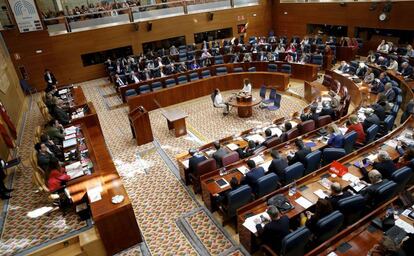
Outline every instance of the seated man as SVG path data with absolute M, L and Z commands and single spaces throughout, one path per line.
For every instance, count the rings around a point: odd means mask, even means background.
M 399 74 L 403 76 L 405 80 L 406 79 L 412 78 L 413 74 L 413 67 L 407 62 L 403 62 L 401 66 L 401 68 L 398 73 Z
M 289 234 L 289 218 L 285 215 L 282 216 L 276 206 L 270 205 L 267 210 L 267 212 L 270 217 L 270 222 L 266 224 L 262 227 L 260 218 L 256 219 L 255 221 L 258 234 L 262 239 L 265 244 L 272 248 L 276 253 L 280 253 L 281 245 L 282 241 L 285 236 Z
M 375 79 L 374 79 L 370 86 L 372 94 L 373 93 L 380 93 L 384 91 L 384 85 L 381 81 L 381 80 L 377 78 Z
M 115 74 L 115 87 L 118 88 L 125 86 L 126 86 L 126 82 L 124 82 L 118 74 Z
M 252 140 L 249 140 L 248 142 L 248 146 L 243 149 L 239 148 L 238 147 L 237 151 L 241 159 L 246 158 L 254 154 L 254 150 L 255 151 L 257 147 L 256 143 Z
M 51 121 L 47 123 L 44 131 L 55 143 L 61 145 L 65 137 L 63 127 L 59 122 L 58 120 L 54 119 L 51 120 Z
M 279 178 L 281 183 L 284 184 L 285 178 L 285 173 L 284 171 L 287 166 L 288 166 L 288 162 L 287 159 L 280 155 L 277 149 L 274 149 L 271 151 L 272 161 L 268 168 L 268 172 L 272 172 L 276 174 Z
M 54 108 L 52 114 L 53 117 L 58 120 L 60 124 L 66 125 L 70 123 L 71 121 L 71 119 L 69 115 L 63 108 L 64 104 L 62 100 L 58 100 L 57 104 Z
M 297 148 L 297 150 L 293 156 L 288 156 L 289 164 L 290 165 L 291 165 L 297 162 L 302 162 L 300 163 L 305 164 L 305 158 L 310 152 L 311 154 L 311 148 L 308 147 L 304 145 L 303 141 L 300 139 L 296 139 L 295 141 L 295 145 Z
M 386 68 L 388 66 L 388 62 L 386 58 L 382 56 L 379 56 L 377 61 L 376 64 L 382 67 Z
M 342 190 L 342 186 L 337 182 L 333 182 L 330 187 L 330 196 L 326 199 L 329 200 L 331 204 L 334 209 L 338 209 L 338 201 L 342 199 L 353 195 L 348 191 L 343 192 Z
M 58 146 L 51 140 L 47 134 L 42 134 L 40 138 L 41 143 L 45 144 L 50 152 L 54 154 L 53 155 L 61 161 L 64 161 L 64 156 L 62 148 Z
M 263 167 L 256 167 L 256 165 L 254 161 L 252 160 L 248 160 L 247 163 L 248 168 L 249 166 L 250 171 L 246 173 L 246 175 L 241 183 L 249 185 L 252 189 L 253 193 L 255 193 L 257 189 L 257 180 L 265 175 L 265 172 Z
M 356 70 L 355 75 L 361 78 L 364 77 L 367 72 L 368 68 L 365 64 L 364 62 L 360 62 L 358 68 Z
M 366 117 L 363 123 L 363 125 L 364 131 L 368 131 L 367 130 L 371 125 L 375 124 L 379 126 L 380 125 L 380 121 L 379 117 L 375 114 L 373 109 L 366 109 L 364 113 Z
M 342 72 L 343 73 L 348 73 L 350 71 L 350 67 L 348 63 L 345 61 L 341 61 L 340 66 L 339 65 L 338 70 Z
M 305 121 L 312 120 L 316 122 L 318 121 L 319 115 L 317 112 L 317 107 L 316 105 L 312 105 L 310 108 L 310 109 L 309 113 L 303 113 L 300 117 L 301 121 Z
M 372 169 L 368 174 L 368 178 L 371 184 L 371 185 L 367 187 L 360 192 L 361 196 L 362 194 L 366 200 L 367 204 L 372 207 L 374 206 L 372 202 L 373 202 L 377 194 L 377 189 L 383 184 L 389 180 L 385 179 L 382 179 L 382 176 L 380 172 L 375 169 Z
M 389 110 L 387 106 L 388 106 L 387 98 L 384 93 L 380 93 L 379 95 L 378 93 L 378 98 L 377 102 L 371 105 L 371 107 L 374 111 L 374 112 L 379 118 L 382 122 L 386 117 L 386 113 L 388 109 Z
M 382 177 L 386 179 L 390 179 L 392 175 L 397 169 L 397 168 L 387 151 L 381 150 L 378 153 L 377 160 L 372 165 L 373 169 L 377 170 L 381 175 Z M 363 175 L 365 179 L 369 178 L 369 174 L 365 167 L 360 167 L 360 171 Z
M 216 152 L 214 152 L 212 156 L 216 161 L 218 166 L 221 167 L 222 167 L 222 159 L 225 155 L 229 153 L 229 152 L 226 148 L 222 147 L 219 141 L 214 141 L 213 144 L 216 150 Z
M 328 115 L 331 116 L 332 119 L 335 119 L 335 114 L 334 110 L 331 106 L 331 105 L 328 101 L 324 101 L 322 104 L 322 109 L 319 115 L 322 116 Z
M 197 151 L 197 150 L 192 148 L 192 149 L 189 150 L 189 155 L 190 153 L 191 157 L 189 160 L 188 168 L 190 173 L 195 173 L 196 169 L 197 169 L 197 165 L 207 159 L 204 155 L 198 152 Z
M 396 94 L 392 87 L 392 84 L 389 82 L 385 84 L 384 89 L 384 93 L 386 97 L 387 101 L 392 102 L 394 102 L 396 98 Z
M 52 160 L 53 161 L 58 161 L 54 155 L 48 150 L 47 146 L 43 143 L 36 143 L 35 145 L 35 149 L 37 152 L 37 157 L 38 165 L 42 170 L 46 172 L 49 171 L 49 166 Z

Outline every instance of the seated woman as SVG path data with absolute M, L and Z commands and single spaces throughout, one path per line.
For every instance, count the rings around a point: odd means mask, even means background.
M 229 112 L 229 107 L 228 103 L 224 101 L 219 89 L 217 88 L 213 91 L 212 98 L 214 107 L 221 108 L 223 108 L 223 115 L 227 115 Z
M 358 118 L 356 115 L 352 115 L 348 118 L 350 119 L 346 122 L 347 128 L 346 134 L 352 132 L 350 131 L 355 131 L 357 134 L 357 138 L 356 142 L 360 144 L 364 144 L 366 139 L 366 135 L 364 131 L 362 123 L 361 124 L 358 120 Z
M 333 208 L 329 200 L 325 199 L 319 199 L 316 204 L 314 213 L 310 212 L 311 211 L 306 211 L 305 214 L 301 214 L 301 224 L 304 225 L 312 231 L 314 231 L 316 227 L 316 224 L 319 220 L 333 212 Z
M 366 74 L 365 72 L 364 81 L 365 83 L 370 84 L 374 81 L 375 77 L 375 76 L 371 68 L 368 68 Z
M 55 192 L 63 188 L 66 183 L 66 182 L 70 180 L 70 176 L 66 174 L 65 169 L 64 167 L 61 167 L 58 161 L 55 160 L 50 162 L 49 169 L 46 173 L 46 183 L 48 188 L 51 192 Z
M 380 174 L 383 179 L 391 179 L 391 175 L 397 170 L 397 168 L 387 151 L 381 150 L 378 153 L 377 157 L 377 161 L 372 164 L 372 168 L 377 170 Z M 368 172 L 364 166 L 360 167 L 360 170 L 365 179 L 368 177 Z
M 328 126 L 327 131 L 330 135 L 329 139 L 327 143 L 329 147 L 338 148 L 343 148 L 344 144 L 344 137 L 342 133 L 339 129 L 336 124 L 332 124 Z
M 250 95 L 252 92 L 252 86 L 250 80 L 247 78 L 246 77 L 243 81 L 243 87 L 241 91 L 243 93 Z

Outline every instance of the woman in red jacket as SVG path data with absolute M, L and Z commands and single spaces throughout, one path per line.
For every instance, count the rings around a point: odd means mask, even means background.
M 366 135 L 364 131 L 363 126 L 359 121 L 358 123 L 358 118 L 356 115 L 352 115 L 349 118 L 348 122 L 347 120 L 347 129 L 348 127 L 346 134 L 352 131 L 354 131 L 358 134 L 356 142 L 360 144 L 366 143 L 365 142 Z
M 70 176 L 66 174 L 65 169 L 65 168 L 60 166 L 59 162 L 57 160 L 55 161 L 51 161 L 50 166 L 48 173 L 46 173 L 46 176 L 47 186 L 51 193 L 59 190 L 66 184 L 66 182 L 70 180 Z

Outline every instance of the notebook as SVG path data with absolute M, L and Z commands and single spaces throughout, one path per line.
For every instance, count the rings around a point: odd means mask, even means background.
M 217 185 L 221 188 L 223 188 L 229 186 L 229 184 L 226 180 L 222 178 L 223 179 L 216 180 Z
M 66 148 L 71 147 L 77 144 L 77 142 L 76 138 L 74 138 L 67 140 L 63 141 L 63 148 Z
M 230 143 L 226 145 L 229 149 L 233 151 L 238 149 L 239 147 L 239 146 L 233 143 Z

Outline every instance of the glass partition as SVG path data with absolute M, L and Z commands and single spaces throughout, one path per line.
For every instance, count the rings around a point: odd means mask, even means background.
M 227 0 L 196 0 L 192 1 L 187 1 L 187 9 L 189 14 L 198 13 L 202 12 L 219 10 L 232 8 L 231 7 L 231 1 Z
M 144 21 L 156 19 L 182 15 L 186 14 L 185 13 L 184 5 L 182 1 L 172 1 L 174 2 L 160 3 L 162 4 L 149 5 L 142 7 L 136 7 L 132 8 L 132 12 L 133 20 L 136 22 L 140 21 Z

